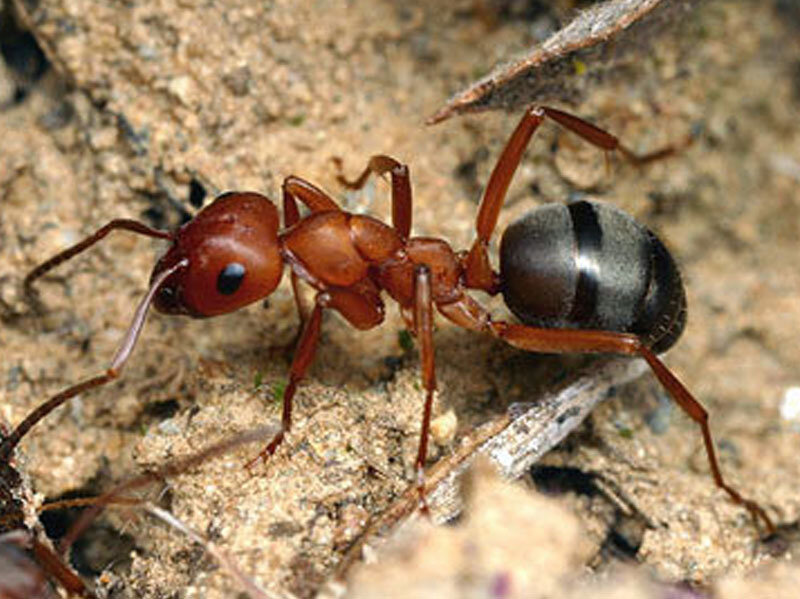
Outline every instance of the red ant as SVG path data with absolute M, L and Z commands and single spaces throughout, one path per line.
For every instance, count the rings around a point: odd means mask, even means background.
M 432 324 L 434 309 L 458 326 L 492 335 L 522 350 L 551 353 L 612 353 L 644 358 L 666 391 L 700 427 L 714 482 L 773 534 L 776 527 L 759 503 L 745 498 L 723 479 L 715 453 L 706 411 L 656 355 L 674 345 L 684 327 L 686 316 L 685 292 L 675 262 L 657 236 L 624 213 L 608 204 L 584 201 L 543 206 L 507 228 L 500 247 L 500 272 L 492 270 L 487 250 L 510 182 L 531 137 L 547 117 L 604 151 L 616 151 L 633 164 L 643 164 L 675 153 L 674 146 L 640 157 L 621 144 L 615 136 L 573 115 L 548 107 L 528 108 L 499 158 L 486 187 L 476 221 L 477 237 L 469 252 L 456 253 L 444 239 L 411 237 L 412 195 L 408 168 L 389 156 L 374 156 L 358 180 L 344 185 L 360 188 L 371 174 L 392 176 L 392 227 L 370 216 L 346 213 L 327 194 L 305 180 L 292 176 L 283 182 L 284 229 L 280 229 L 277 207 L 266 197 L 255 192 L 230 192 L 221 195 L 177 231 L 159 231 L 133 220 L 114 220 L 82 241 L 35 268 L 23 281 L 27 291 L 36 279 L 119 228 L 170 242 L 170 247 L 154 268 L 149 287 L 107 372 L 62 391 L 31 413 L 0 445 L 0 460 L 7 460 L 17 443 L 35 423 L 73 396 L 116 379 L 133 350 L 151 303 L 161 312 L 206 318 L 230 312 L 270 295 L 278 286 L 284 266 L 289 265 L 294 294 L 302 325 L 284 395 L 281 430 L 251 464 L 274 453 L 291 427 L 292 400 L 315 355 L 323 311 L 332 308 L 358 329 L 372 329 L 384 320 L 383 290 L 398 303 L 407 326 L 419 343 L 425 398 L 416 464 L 420 496 L 424 498 L 423 470 L 426 459 L 433 398 L 436 387 Z M 469 289 L 503 295 L 507 306 L 525 325 L 494 320 L 486 309 L 465 292 Z M 311 315 L 306 314 L 297 288 L 301 279 L 317 291 Z M 311 213 L 301 218 L 297 200 L 305 204 Z

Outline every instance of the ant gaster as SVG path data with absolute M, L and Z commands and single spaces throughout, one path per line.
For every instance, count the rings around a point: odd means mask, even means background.
M 499 273 L 492 269 L 487 251 L 510 182 L 533 133 L 547 117 L 606 152 L 616 151 L 633 164 L 642 164 L 674 153 L 674 146 L 640 157 L 620 143 L 616 137 L 579 118 L 551 107 L 528 108 L 501 154 L 485 189 L 476 221 L 476 240 L 468 252 L 456 253 L 445 240 L 411 236 L 412 195 L 408 168 L 389 156 L 375 155 L 357 181 L 339 180 L 350 187 L 361 187 L 370 175 L 391 175 L 392 227 L 370 216 L 346 213 L 327 194 L 305 180 L 292 176 L 283 182 L 284 229 L 280 229 L 278 210 L 268 198 L 252 191 L 223 193 L 185 225 L 169 233 L 129 220 L 115 220 L 33 270 L 24 281 L 27 290 L 35 279 L 119 228 L 168 241 L 172 244 L 153 270 L 149 288 L 107 372 L 62 391 L 34 411 L 0 444 L 0 459 L 6 459 L 26 432 L 38 421 L 69 398 L 117 378 L 132 351 L 151 303 L 161 312 L 206 317 L 229 313 L 273 293 L 287 264 L 302 325 L 284 395 L 281 430 L 254 461 L 272 454 L 290 429 L 293 398 L 315 355 L 323 311 L 333 309 L 357 329 L 372 329 L 384 320 L 383 290 L 399 304 L 405 322 L 419 344 L 425 400 L 416 463 L 419 493 L 424 500 L 423 469 L 426 459 L 433 398 L 436 386 L 432 323 L 434 310 L 461 327 L 489 334 L 525 351 L 556 353 L 606 353 L 642 357 L 671 397 L 700 427 L 714 482 L 773 534 L 776 528 L 760 504 L 745 498 L 723 479 L 714 450 L 707 412 L 657 356 L 674 344 L 685 326 L 686 298 L 675 261 L 654 234 L 619 210 L 603 203 L 581 201 L 565 205 L 548 205 L 533 211 L 506 229 L 501 245 Z M 493 296 L 501 292 L 509 308 L 524 324 L 495 320 L 466 290 L 480 290 Z M 313 308 L 307 315 L 297 289 L 301 279 L 317 291 Z M 297 201 L 304 203 L 311 213 L 301 218 Z

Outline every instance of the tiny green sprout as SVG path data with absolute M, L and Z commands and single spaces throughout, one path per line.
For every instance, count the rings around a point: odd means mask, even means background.
M 290 126 L 297 127 L 301 126 L 304 122 L 306 117 L 304 114 L 299 114 L 289 117 L 288 122 Z
M 411 334 L 407 329 L 403 329 L 398 332 L 398 343 L 400 347 L 404 352 L 408 353 L 412 351 L 414 347 L 413 339 Z
M 486 65 L 477 65 L 472 69 L 471 76 L 473 80 L 482 78 L 490 72 L 490 68 Z
M 618 433 L 621 438 L 626 439 L 632 439 L 634 433 L 632 428 L 622 425 L 618 425 Z
M 272 391 L 273 395 L 273 399 L 276 403 L 280 403 L 283 401 L 286 389 L 288 382 L 285 380 L 279 380 L 273 384 Z
M 253 383 L 255 390 L 259 390 L 261 387 L 263 383 L 263 373 L 259 371 L 257 371 L 254 376 Z
M 573 66 L 575 75 L 580 76 L 584 75 L 588 69 L 587 64 L 582 61 L 578 59 L 573 59 Z

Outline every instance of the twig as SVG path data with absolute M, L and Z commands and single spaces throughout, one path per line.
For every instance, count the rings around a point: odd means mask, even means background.
M 461 511 L 462 505 L 459 490 L 459 478 L 480 455 L 488 457 L 503 476 L 509 479 L 516 479 L 578 426 L 600 401 L 606 398 L 613 387 L 625 384 L 639 377 L 648 369 L 643 360 L 620 358 L 593 365 L 574 376 L 558 390 L 550 393 L 532 403 L 513 404 L 507 413 L 478 428 L 463 440 L 455 452 L 432 467 L 426 474 L 426 500 L 433 520 L 438 523 L 452 519 Z M 352 565 L 360 560 L 364 547 L 377 536 L 385 536 L 416 511 L 419 501 L 417 485 L 411 485 L 390 507 L 372 520 L 358 540 L 349 549 L 337 567 L 334 580 L 343 580 Z

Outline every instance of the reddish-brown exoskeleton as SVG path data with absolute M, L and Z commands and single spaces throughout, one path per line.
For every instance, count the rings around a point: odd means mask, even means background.
M 360 187 L 371 174 L 392 176 L 392 226 L 369 216 L 345 212 L 325 193 L 305 180 L 289 176 L 283 184 L 284 228 L 280 228 L 278 210 L 269 199 L 255 192 L 232 192 L 221 195 L 187 224 L 173 232 L 158 231 L 131 220 L 114 220 L 93 235 L 34 269 L 25 280 L 26 287 L 46 272 L 100 240 L 112 230 L 123 229 L 169 241 L 172 245 L 155 266 L 148 290 L 108 371 L 57 394 L 26 418 L 0 446 L 0 459 L 6 459 L 24 434 L 42 417 L 71 397 L 116 378 L 129 357 L 151 304 L 164 313 L 208 317 L 230 312 L 269 295 L 276 288 L 287 265 L 303 323 L 283 400 L 282 429 L 259 456 L 272 455 L 290 428 L 293 396 L 314 358 L 323 311 L 333 309 L 359 330 L 378 326 L 384 319 L 383 291 L 396 301 L 419 346 L 425 398 L 416 464 L 420 494 L 424 491 L 423 469 L 425 465 L 435 383 L 432 319 L 435 311 L 461 327 L 492 335 L 522 350 L 538 352 L 600 352 L 642 357 L 677 404 L 700 426 L 713 478 L 732 500 L 744 506 L 772 534 L 776 528 L 760 505 L 746 498 L 723 480 L 716 457 L 705 410 L 656 355 L 675 343 L 685 324 L 685 294 L 675 262 L 655 235 L 615 208 L 594 201 L 541 207 L 509 227 L 502 238 L 500 272 L 491 269 L 487 248 L 510 182 L 533 132 L 548 117 L 604 151 L 616 151 L 638 165 L 673 153 L 674 147 L 640 157 L 621 145 L 617 138 L 581 119 L 550 107 L 528 109 L 508 142 L 487 184 L 476 221 L 476 239 L 469 252 L 457 253 L 442 239 L 411 237 L 412 196 L 408 168 L 389 156 L 373 156 L 361 177 L 349 186 Z M 525 325 L 494 320 L 467 290 L 504 295 L 504 300 Z M 300 279 L 317 290 L 313 310 L 305 316 L 298 292 Z M 311 211 L 300 217 L 298 199 Z

